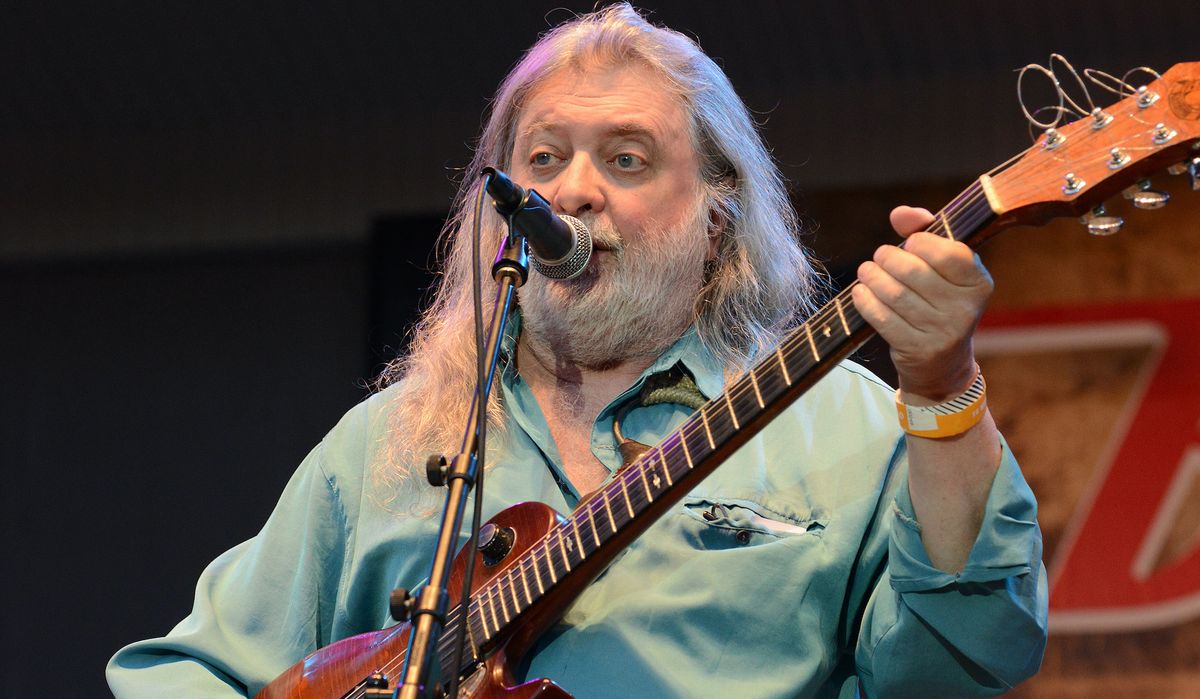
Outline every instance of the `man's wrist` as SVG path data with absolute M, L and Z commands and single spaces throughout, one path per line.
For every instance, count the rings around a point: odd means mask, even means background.
M 968 388 L 961 393 L 946 401 L 931 406 L 921 406 L 905 403 L 899 390 L 896 396 L 896 406 L 901 427 L 908 435 L 933 439 L 943 439 L 956 436 L 971 429 L 983 419 L 987 412 L 986 383 L 981 372 L 977 372 Z
M 898 377 L 899 392 L 898 399 L 907 405 L 916 406 L 931 406 L 936 405 L 961 394 L 969 388 L 981 371 L 977 363 L 972 359 L 962 368 L 950 374 L 942 375 L 936 380 L 916 381 L 900 373 Z

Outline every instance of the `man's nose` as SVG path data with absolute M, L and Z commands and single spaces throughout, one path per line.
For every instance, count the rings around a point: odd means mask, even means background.
M 566 167 L 560 172 L 551 202 L 556 209 L 564 213 L 577 216 L 583 212 L 601 213 L 605 204 L 603 174 L 596 167 L 591 157 L 584 153 L 580 152 L 574 155 Z

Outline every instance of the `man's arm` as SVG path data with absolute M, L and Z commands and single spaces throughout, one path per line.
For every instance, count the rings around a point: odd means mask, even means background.
M 1044 650 L 1048 599 L 1034 499 L 987 411 L 978 422 L 960 434 L 940 439 L 906 435 L 907 476 L 891 504 L 888 564 L 867 605 L 856 650 L 856 667 L 868 696 L 959 696 L 999 694 L 1037 671 Z M 927 211 L 902 207 L 892 213 L 893 227 L 908 239 L 903 249 L 885 245 L 860 270 L 853 298 L 859 311 L 889 343 L 898 374 L 901 400 L 912 407 L 934 405 L 961 395 L 973 383 L 979 370 L 973 356 L 972 335 L 993 288 L 990 275 L 966 245 L 920 231 L 933 220 Z
M 885 491 L 879 515 L 882 528 L 872 533 L 867 547 L 874 553 L 859 564 L 874 566 L 881 546 L 887 563 L 869 595 L 861 623 L 856 625 L 855 665 L 859 681 L 867 697 L 989 696 L 1001 693 L 1032 675 L 1039 667 L 1046 639 L 1047 579 L 1041 560 L 1041 539 L 1036 517 L 1036 502 L 1011 453 L 1002 442 L 1000 464 L 991 482 L 979 532 L 965 563 L 953 574 L 941 570 L 930 561 L 905 480 L 905 447 L 897 455 L 897 483 Z
M 860 266 L 853 298 L 860 313 L 888 341 L 898 375 L 901 401 L 912 406 L 930 406 L 958 396 L 970 386 L 977 373 L 972 344 L 973 332 L 993 289 L 991 277 L 975 255 L 965 244 L 920 231 L 934 219 L 928 211 L 901 206 L 892 212 L 892 224 L 907 240 L 904 247 L 882 246 L 871 261 Z M 992 479 L 1000 462 L 1000 438 L 990 412 L 966 432 L 949 438 L 933 439 L 908 435 L 909 469 L 909 492 L 929 558 L 941 571 L 958 572 L 965 563 L 978 533 Z

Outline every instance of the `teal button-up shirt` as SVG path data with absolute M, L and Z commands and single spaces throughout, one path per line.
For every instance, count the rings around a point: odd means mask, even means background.
M 997 694 L 1036 671 L 1044 648 L 1047 600 L 1035 501 L 1006 446 L 988 501 L 983 526 L 964 570 L 955 576 L 935 569 L 926 556 L 907 491 L 904 438 L 896 423 L 892 390 L 857 365 L 845 361 L 744 446 L 629 547 L 576 601 L 516 670 L 521 678 L 549 677 L 577 697 L 834 696 L 958 696 Z M 129 645 L 116 654 L 107 671 L 117 697 L 250 696 L 303 656 L 335 640 L 388 626 L 388 593 L 397 586 L 416 587 L 427 576 L 439 517 L 413 515 L 415 501 L 383 505 L 370 494 L 370 467 L 387 435 L 389 406 L 404 389 L 399 385 L 374 396 L 350 411 L 301 464 L 261 533 L 216 559 L 201 576 L 192 613 L 166 636 Z M 506 422 L 503 433 L 489 435 L 484 517 L 520 501 L 539 500 L 566 514 L 581 496 L 567 480 L 544 415 L 514 365 L 515 324 L 503 346 L 500 382 Z M 596 418 L 591 441 L 593 454 L 614 472 L 622 462 L 611 430 L 614 412 L 652 374 L 681 364 L 710 399 L 725 383 L 722 369 L 690 330 Z M 652 445 L 692 413 L 688 408 L 667 404 L 635 408 L 622 423 L 625 436 Z

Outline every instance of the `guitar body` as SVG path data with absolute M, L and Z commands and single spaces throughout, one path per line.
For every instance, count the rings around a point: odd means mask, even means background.
M 412 627 L 406 622 L 396 626 L 347 638 L 315 651 L 274 680 L 256 695 L 256 699 L 333 699 L 346 696 L 374 673 L 382 670 L 394 689 L 402 679 L 402 670 Z M 461 695 L 475 699 L 523 699 L 537 697 L 549 699 L 569 699 L 570 695 L 545 678 L 516 685 L 508 663 L 510 658 L 518 661 L 531 642 L 562 613 L 560 608 L 557 613 L 530 614 L 510 638 L 491 642 L 498 650 L 490 654 L 479 669 L 462 683 Z M 545 536 L 550 529 L 561 521 L 561 515 L 542 503 L 527 502 L 515 505 L 500 512 L 488 522 L 515 533 L 511 550 L 495 565 L 488 566 L 474 545 L 466 546 L 454 559 L 449 587 L 452 605 L 459 601 L 468 554 L 476 556 L 472 587 L 473 594 L 504 572 L 509 564 Z M 469 657 L 469 644 L 463 655 Z

